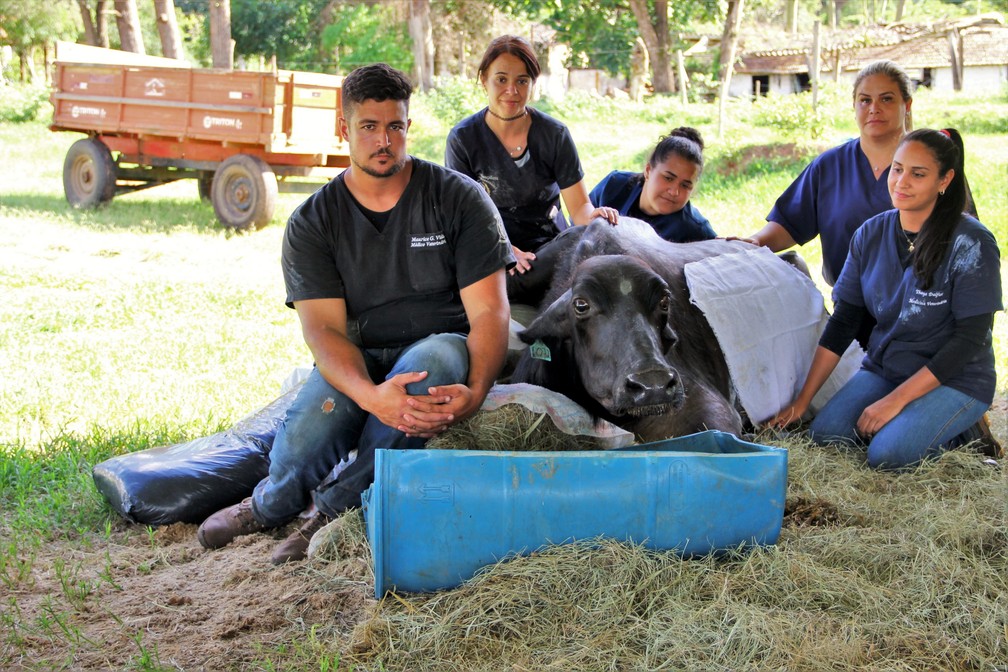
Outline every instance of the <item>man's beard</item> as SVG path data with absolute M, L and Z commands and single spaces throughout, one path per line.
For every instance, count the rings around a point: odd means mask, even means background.
M 387 178 L 395 175 L 405 167 L 405 157 L 400 161 L 396 161 L 391 165 L 387 167 L 384 171 L 374 169 L 357 161 L 352 155 L 351 158 L 352 163 L 363 172 L 368 175 L 378 178 Z M 391 152 L 379 151 L 369 157 L 369 159 L 379 156 L 386 156 L 395 158 Z

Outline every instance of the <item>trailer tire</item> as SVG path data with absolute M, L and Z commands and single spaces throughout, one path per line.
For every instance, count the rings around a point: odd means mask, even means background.
M 94 138 L 86 138 L 77 141 L 68 149 L 63 168 L 63 184 L 67 201 L 75 208 L 93 208 L 108 203 L 116 193 L 116 166 L 109 149 L 103 142 Z
M 265 162 L 257 157 L 245 154 L 236 154 L 223 161 L 214 174 L 211 189 L 211 198 L 217 218 L 227 227 L 241 230 L 262 227 L 270 221 L 276 204 L 278 189 L 277 181 L 271 167 Z

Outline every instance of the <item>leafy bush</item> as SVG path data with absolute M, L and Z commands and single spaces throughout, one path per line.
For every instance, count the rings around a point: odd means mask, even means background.
M 689 75 L 689 83 L 688 94 L 690 102 L 701 103 L 709 103 L 714 101 L 718 93 L 718 82 L 716 77 L 706 72 L 699 71 L 693 72 Z
M 414 64 L 410 38 L 405 23 L 397 20 L 395 7 L 389 4 L 353 4 L 333 3 L 332 23 L 322 30 L 321 51 L 332 55 L 332 63 L 338 72 L 347 73 L 358 66 L 379 62 L 384 62 L 407 73 L 411 72 Z
M 439 120 L 446 123 L 450 127 L 465 117 L 481 109 L 486 106 L 486 97 L 473 78 L 466 78 L 458 76 L 438 77 L 431 91 L 413 96 L 421 99 L 425 108 Z
M 49 106 L 49 90 L 46 86 L 0 83 L 0 120 L 20 123 L 32 121 L 38 119 L 43 108 Z
M 611 98 L 590 93 L 586 91 L 572 89 L 561 99 L 545 97 L 535 102 L 534 107 L 562 121 L 589 119 L 602 123 L 614 123 L 624 116 L 626 106 L 631 104 L 622 102 Z
M 777 129 L 785 136 L 796 141 L 820 138 L 835 125 L 838 112 L 843 108 L 840 98 L 842 87 L 829 83 L 824 83 L 820 86 L 818 107 L 813 108 L 811 92 L 783 95 L 772 92 L 756 101 L 753 106 L 754 114 L 752 123 Z

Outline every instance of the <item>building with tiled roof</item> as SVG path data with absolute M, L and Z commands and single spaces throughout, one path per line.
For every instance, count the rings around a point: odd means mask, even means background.
M 899 63 L 919 85 L 946 91 L 960 90 L 973 93 L 998 92 L 1008 83 L 1008 28 L 1000 14 L 989 14 L 962 20 L 919 24 L 900 24 L 841 32 L 823 32 L 820 36 L 819 76 L 823 79 L 850 82 L 864 65 L 880 59 L 888 59 Z M 810 65 L 813 61 L 813 37 L 809 35 L 793 35 L 775 39 L 780 43 L 768 48 L 768 36 L 743 38 L 729 93 L 734 96 L 764 95 L 770 91 L 783 94 L 806 90 L 810 87 Z

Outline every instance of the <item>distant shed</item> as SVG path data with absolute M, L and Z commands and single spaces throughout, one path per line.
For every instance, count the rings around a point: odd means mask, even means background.
M 903 66 L 917 85 L 943 91 L 962 91 L 972 93 L 999 92 L 1008 82 L 1008 28 L 1000 14 L 988 14 L 960 21 L 923 24 L 900 24 L 864 29 L 856 33 L 842 32 L 821 35 L 819 78 L 851 83 L 863 65 L 881 59 L 893 60 Z M 779 39 L 779 44 L 766 49 L 767 37 L 747 38 L 729 88 L 730 95 L 738 97 L 765 95 L 770 92 L 784 95 L 807 90 L 811 84 L 810 65 L 813 61 L 812 35 L 793 35 Z

